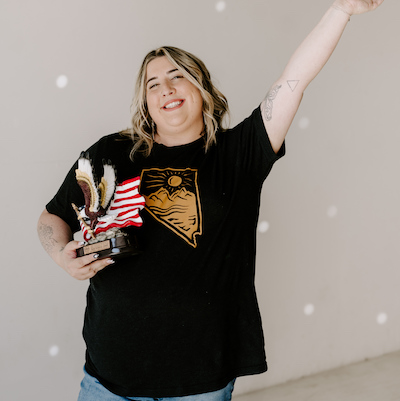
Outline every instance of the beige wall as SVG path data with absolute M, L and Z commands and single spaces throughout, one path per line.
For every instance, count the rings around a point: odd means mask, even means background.
M 0 0 L 1 70 L 1 247 L 2 251 L 0 293 L 0 399 L 10 401 L 68 401 L 76 398 L 84 359 L 84 348 L 81 333 L 87 283 L 76 282 L 54 264 L 41 248 L 36 237 L 36 221 L 45 204 L 53 195 L 70 166 L 80 152 L 101 136 L 125 128 L 128 124 L 134 77 L 144 54 L 156 46 L 169 44 L 185 48 L 204 60 L 230 102 L 233 125 L 245 117 L 260 103 L 272 82 L 279 75 L 292 52 L 329 6 L 330 0 L 283 0 L 279 1 L 227 0 L 225 11 L 217 12 L 215 0 L 113 0 L 37 0 Z M 328 65 L 308 89 L 287 141 L 288 155 L 275 166 L 264 188 L 260 220 L 257 285 L 265 329 L 270 373 L 238 380 L 237 393 L 243 392 L 400 349 L 399 268 L 400 193 L 399 82 L 400 67 L 398 18 L 400 2 L 387 0 L 379 10 L 371 14 L 352 18 L 339 47 Z M 68 85 L 62 89 L 56 87 L 56 78 L 63 74 L 68 77 Z M 383 313 L 387 316 L 386 324 L 377 324 L 377 316 Z M 315 313 L 306 316 L 303 309 L 311 303 Z

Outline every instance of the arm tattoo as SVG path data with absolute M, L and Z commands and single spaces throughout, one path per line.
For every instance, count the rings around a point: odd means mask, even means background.
M 300 81 L 298 80 L 288 80 L 287 83 L 290 88 L 292 92 L 294 92 L 296 88 Z
M 54 232 L 52 227 L 44 224 L 42 222 L 38 228 L 38 232 L 39 238 L 43 246 L 47 253 L 51 253 L 58 242 L 58 241 L 53 238 L 53 234 Z
M 268 122 L 272 119 L 273 102 L 277 95 L 282 85 L 276 85 L 269 91 L 264 100 L 264 109 L 264 116 Z

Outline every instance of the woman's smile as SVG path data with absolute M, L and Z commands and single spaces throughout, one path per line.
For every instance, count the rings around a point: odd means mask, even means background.
M 146 93 L 148 110 L 151 117 L 155 124 L 155 138 L 156 142 L 169 146 L 181 145 L 195 141 L 200 137 L 204 129 L 203 110 L 203 99 L 199 89 L 186 78 L 183 73 L 164 56 L 153 59 L 148 65 L 146 77 L 147 81 Z
M 179 108 L 183 105 L 184 101 L 183 99 L 178 99 L 180 100 L 172 100 L 167 102 L 163 107 L 166 110 L 175 110 Z

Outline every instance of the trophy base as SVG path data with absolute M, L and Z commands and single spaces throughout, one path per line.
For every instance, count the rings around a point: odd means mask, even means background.
M 129 235 L 131 236 L 121 236 L 113 238 L 108 239 L 97 243 L 91 244 L 86 245 L 76 250 L 78 257 L 89 255 L 95 253 L 99 254 L 98 260 L 106 258 L 118 259 L 123 257 L 140 254 L 140 252 L 136 236 Z

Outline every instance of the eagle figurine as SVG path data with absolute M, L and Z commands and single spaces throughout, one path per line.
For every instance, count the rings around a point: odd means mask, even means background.
M 86 242 L 95 241 L 93 242 L 101 241 L 102 234 L 113 236 L 121 236 L 125 235 L 121 229 L 131 226 L 140 227 L 143 223 L 139 211 L 145 207 L 145 198 L 139 193 L 140 181 L 140 177 L 129 178 L 121 183 L 117 183 L 116 171 L 111 161 L 103 161 L 103 175 L 99 183 L 96 178 L 91 160 L 88 153 L 83 152 L 78 161 L 78 168 L 75 170 L 77 182 L 84 194 L 85 205 L 78 208 L 74 203 L 72 206 L 76 213 L 81 226 L 83 237 Z
M 80 186 L 83 192 L 85 201 L 85 206 L 84 208 L 86 216 L 90 221 L 90 229 L 93 231 L 100 218 L 106 215 L 107 210 L 109 207 L 114 195 L 116 187 L 116 174 L 114 166 L 113 166 L 110 161 L 105 162 L 103 159 L 103 168 L 104 172 L 99 184 L 97 182 L 93 170 L 92 164 L 88 154 L 83 152 L 78 161 L 78 168 L 75 172 L 78 185 Z

